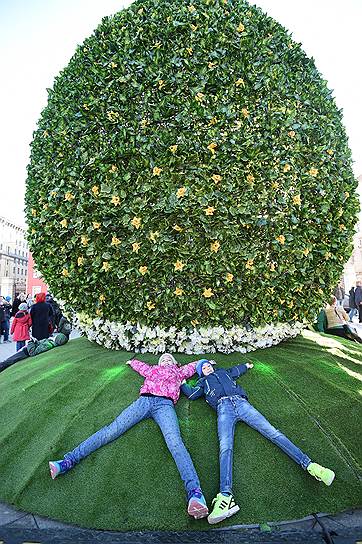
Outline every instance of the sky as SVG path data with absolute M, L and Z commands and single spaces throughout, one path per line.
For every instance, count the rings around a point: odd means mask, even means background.
M 0 95 L 0 163 L 1 167 L 0 190 L 0 215 L 20 225 L 24 225 L 24 199 L 26 175 L 26 166 L 29 161 L 29 145 L 39 117 L 47 101 L 47 88 L 51 88 L 55 77 L 68 63 L 76 48 L 98 25 L 103 17 L 115 13 L 132 3 L 126 0 L 0 0 L 0 72 L 1 76 Z M 362 84 L 360 27 L 362 19 L 362 0 L 253 0 L 256 4 L 291 32 L 294 40 L 301 43 L 307 55 L 314 58 L 318 69 L 334 93 L 337 106 L 343 110 L 344 121 L 354 162 L 354 172 L 356 176 L 362 175 L 362 115 L 361 110 Z

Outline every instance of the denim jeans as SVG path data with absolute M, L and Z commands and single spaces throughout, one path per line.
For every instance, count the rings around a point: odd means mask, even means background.
M 259 412 L 245 399 L 239 396 L 230 396 L 220 400 L 217 407 L 218 421 L 218 431 L 220 454 L 220 492 L 232 493 L 232 471 L 234 435 L 235 425 L 237 421 L 243 421 L 256 430 L 280 448 L 305 470 L 312 460 L 298 448 L 283 434 L 269 423 L 267 419 Z
M 354 316 L 357 315 L 358 311 L 357 308 L 351 308 L 349 312 L 349 320 L 352 321 Z
M 9 319 L 4 319 L 1 323 L 1 335 L 3 332 L 4 338 L 4 342 L 9 340 L 9 334 L 10 326 Z
M 161 430 L 167 446 L 173 457 L 188 494 L 194 489 L 201 487 L 197 474 L 190 456 L 183 442 L 180 432 L 177 416 L 172 401 L 161 397 L 153 397 L 141 396 L 121 412 L 112 423 L 102 428 L 84 441 L 74 449 L 66 454 L 64 457 L 77 463 L 84 458 L 99 448 L 115 440 L 136 424 L 144 419 L 151 418 L 157 423 Z
M 18 351 L 24 347 L 26 343 L 26 341 L 24 340 L 22 341 L 17 341 L 16 344 L 16 351 Z

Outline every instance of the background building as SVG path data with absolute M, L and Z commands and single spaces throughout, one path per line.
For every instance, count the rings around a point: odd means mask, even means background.
M 361 209 L 359 220 L 357 227 L 357 231 L 354 237 L 354 248 L 351 256 L 345 266 L 343 274 L 343 282 L 346 292 L 348 292 L 350 288 L 356 284 L 356 281 L 361 280 L 362 282 L 362 211 Z M 362 189 L 362 175 L 357 178 L 359 182 L 359 191 L 361 195 Z
M 10 295 L 13 299 L 17 292 L 26 292 L 26 283 L 28 259 L 28 248 L 26 240 L 26 229 L 19 226 L 4 218 L 0 217 L 0 294 L 4 296 Z
M 48 289 L 47 285 L 44 283 L 40 274 L 37 270 L 31 253 L 29 252 L 28 268 L 27 279 L 27 292 L 33 296 L 40 292 L 47 293 Z

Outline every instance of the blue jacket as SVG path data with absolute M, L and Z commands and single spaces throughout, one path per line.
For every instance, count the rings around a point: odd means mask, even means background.
M 182 392 L 191 400 L 195 400 L 201 396 L 205 396 L 205 400 L 209 403 L 212 408 L 217 409 L 218 400 L 222 397 L 237 395 L 247 398 L 246 392 L 235 381 L 238 377 L 246 373 L 248 369 L 245 364 L 240 364 L 227 369 L 221 368 L 216 370 L 212 373 L 199 379 L 194 388 L 187 384 L 183 384 L 181 387 Z

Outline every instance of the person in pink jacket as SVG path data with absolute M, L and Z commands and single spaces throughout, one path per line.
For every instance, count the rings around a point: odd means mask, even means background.
M 12 323 L 10 332 L 12 336 L 13 341 L 16 341 L 16 351 L 18 351 L 24 347 L 27 340 L 30 340 L 30 336 L 29 332 L 32 325 L 32 320 L 30 315 L 28 312 L 28 308 L 26 303 L 21 303 Z
M 181 437 L 178 421 L 174 406 L 179 398 L 181 383 L 195 373 L 197 361 L 180 367 L 172 355 L 165 352 L 160 358 L 157 365 L 149 365 L 136 359 L 129 360 L 126 364 L 145 378 L 140 391 L 140 397 L 120 413 L 113 422 L 102 428 L 84 441 L 74 449 L 66 454 L 62 460 L 48 462 L 52 479 L 68 471 L 77 463 L 102 446 L 112 442 L 136 424 L 147 418 L 152 418 L 160 428 L 168 448 L 174 459 L 187 493 L 188 505 L 188 513 L 196 519 L 208 516 L 208 509 L 206 503 L 194 465 Z

